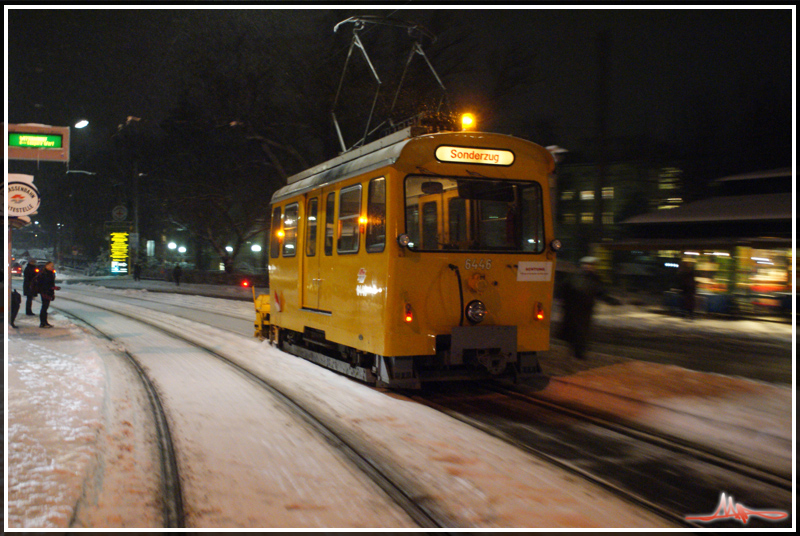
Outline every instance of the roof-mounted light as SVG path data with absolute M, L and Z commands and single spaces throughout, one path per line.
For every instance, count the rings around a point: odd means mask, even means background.
M 466 113 L 461 115 L 461 124 L 462 130 L 473 130 L 476 126 L 476 120 L 474 115 L 470 113 Z

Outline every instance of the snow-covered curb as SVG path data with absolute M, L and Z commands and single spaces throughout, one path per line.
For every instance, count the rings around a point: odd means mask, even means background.
M 102 411 L 105 392 L 105 380 L 103 360 L 88 342 L 88 336 L 74 325 L 58 322 L 58 329 L 40 330 L 36 338 L 16 338 L 10 343 L 7 368 L 9 392 L 7 409 L 9 417 L 8 436 L 8 526 L 13 527 L 68 527 L 75 514 L 75 507 L 83 492 L 83 485 L 93 471 L 98 436 L 104 425 Z M 59 351 L 52 351 L 55 344 Z

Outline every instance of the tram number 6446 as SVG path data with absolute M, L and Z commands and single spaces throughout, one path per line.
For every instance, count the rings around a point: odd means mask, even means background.
M 492 261 L 491 259 L 479 259 L 481 260 L 473 259 L 467 259 L 465 262 L 465 270 L 476 270 L 478 269 L 483 270 L 487 270 L 491 269 Z

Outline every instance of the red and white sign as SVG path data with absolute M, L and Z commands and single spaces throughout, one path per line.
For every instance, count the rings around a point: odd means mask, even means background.
M 517 281 L 551 281 L 552 273 L 553 262 L 519 262 L 518 265 Z
M 28 216 L 36 213 L 40 205 L 40 199 L 38 191 L 32 181 L 32 176 L 30 181 L 17 180 L 17 181 L 12 180 L 16 175 L 9 174 L 7 201 L 8 216 L 19 217 Z M 19 174 L 15 177 L 21 177 Z
M 505 150 L 448 146 L 441 146 L 436 149 L 435 155 L 438 160 L 444 162 L 453 162 L 491 165 L 508 166 L 512 165 L 515 159 L 513 152 Z
M 123 205 L 118 205 L 112 209 L 112 217 L 114 221 L 124 221 L 126 218 L 128 213 L 127 208 Z

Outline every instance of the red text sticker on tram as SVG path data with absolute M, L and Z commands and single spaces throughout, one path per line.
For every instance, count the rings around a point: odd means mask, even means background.
M 363 284 L 366 278 L 367 273 L 366 268 L 361 268 L 358 272 L 357 280 L 359 284 Z
M 720 501 L 715 512 L 707 515 L 702 515 L 686 516 L 685 520 L 692 520 L 707 523 L 728 519 L 734 519 L 745 525 L 748 523 L 751 517 L 760 517 L 772 521 L 779 521 L 787 518 L 789 513 L 782 511 L 752 510 L 739 503 L 734 503 L 732 496 L 727 496 L 725 492 L 721 492 Z
M 550 281 L 552 274 L 552 262 L 518 262 L 517 281 Z

